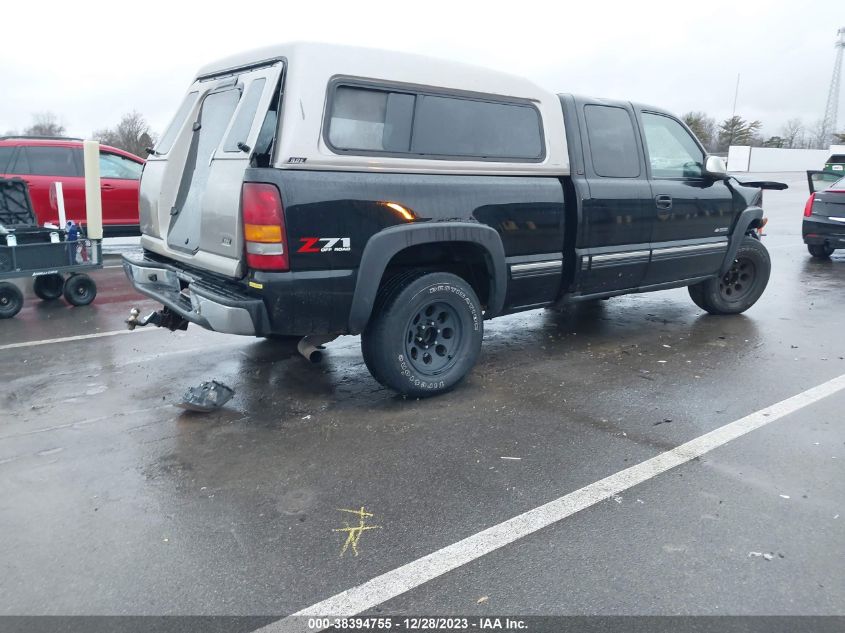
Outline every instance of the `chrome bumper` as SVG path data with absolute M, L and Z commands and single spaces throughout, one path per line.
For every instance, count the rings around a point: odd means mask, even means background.
M 210 330 L 225 333 L 255 336 L 267 331 L 268 317 L 263 301 L 248 295 L 235 285 L 229 285 L 195 271 L 180 268 L 176 266 L 147 259 L 142 256 L 124 256 L 123 265 L 127 276 L 135 289 L 141 293 L 156 300 L 188 321 Z

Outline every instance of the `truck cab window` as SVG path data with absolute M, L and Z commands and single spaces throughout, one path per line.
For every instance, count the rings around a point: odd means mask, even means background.
M 602 177 L 635 178 L 640 175 L 639 151 L 637 147 L 632 121 L 627 111 L 621 107 L 597 105 L 586 105 L 584 110 L 593 167 L 597 175 Z
M 703 171 L 704 154 L 692 137 L 680 123 L 667 116 L 644 112 L 642 116 L 646 148 L 653 178 L 698 178 L 702 176 Z

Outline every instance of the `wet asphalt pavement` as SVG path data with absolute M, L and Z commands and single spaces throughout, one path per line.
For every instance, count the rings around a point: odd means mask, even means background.
M 115 260 L 96 275 L 100 295 L 87 309 L 41 303 L 30 294 L 19 316 L 0 323 L 0 614 L 288 614 L 844 373 L 845 252 L 824 263 L 811 260 L 799 236 L 807 185 L 799 174 L 779 175 L 792 189 L 764 194 L 773 271 L 767 293 L 745 316 L 711 318 L 695 307 L 684 289 L 617 298 L 562 313 L 538 310 L 487 322 L 481 360 L 466 382 L 449 395 L 422 401 L 404 400 L 378 385 L 366 372 L 355 336 L 333 342 L 322 365 L 309 365 L 288 345 L 206 332 L 194 327 L 179 333 L 151 330 L 11 348 L 7 345 L 121 330 L 130 307 L 156 307 L 132 292 Z M 382 604 L 377 611 L 398 614 L 845 614 L 845 392 L 840 392 Z M 172 406 L 189 386 L 213 378 L 236 389 L 235 398 L 221 411 L 207 415 L 188 414 Z M 337 509 L 363 508 L 372 514 L 357 550 L 341 554 L 345 533 L 332 531 L 358 519 Z

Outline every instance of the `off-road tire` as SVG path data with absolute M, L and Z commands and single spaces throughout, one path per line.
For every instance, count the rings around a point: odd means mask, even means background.
M 827 244 L 811 244 L 807 245 L 810 255 L 815 258 L 820 259 L 829 259 L 835 250 L 835 249 Z
M 458 384 L 473 367 L 479 356 L 483 334 L 483 315 L 480 301 L 469 283 L 456 275 L 442 272 L 408 271 L 389 279 L 379 291 L 370 320 L 361 337 L 362 352 L 366 366 L 378 382 L 406 396 L 425 397 L 446 392 Z
M 727 273 L 721 277 L 710 279 L 688 287 L 689 294 L 696 305 L 711 314 L 717 315 L 738 314 L 745 311 L 755 304 L 765 290 L 770 276 L 771 262 L 767 249 L 757 238 L 745 236 L 736 254 L 731 267 Z
M 96 285 L 92 278 L 85 274 L 73 274 L 65 282 L 63 293 L 65 300 L 72 305 L 77 306 L 84 306 L 90 304 L 96 296 L 97 292 Z
M 5 319 L 14 317 L 22 308 L 24 300 L 22 292 L 14 284 L 7 282 L 0 282 L 0 319 Z
M 37 297 L 45 301 L 50 301 L 58 299 L 62 297 L 65 281 L 63 276 L 59 274 L 38 275 L 34 281 L 33 290 Z

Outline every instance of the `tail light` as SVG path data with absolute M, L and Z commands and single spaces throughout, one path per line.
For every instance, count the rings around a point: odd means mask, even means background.
M 242 206 L 247 264 L 249 268 L 258 270 L 289 271 L 289 263 L 287 250 L 283 208 L 279 191 L 274 185 L 261 183 L 244 183 L 242 190 Z
M 815 199 L 816 194 L 812 193 L 808 199 L 804 209 L 804 217 L 810 217 L 812 214 L 812 209 Z

